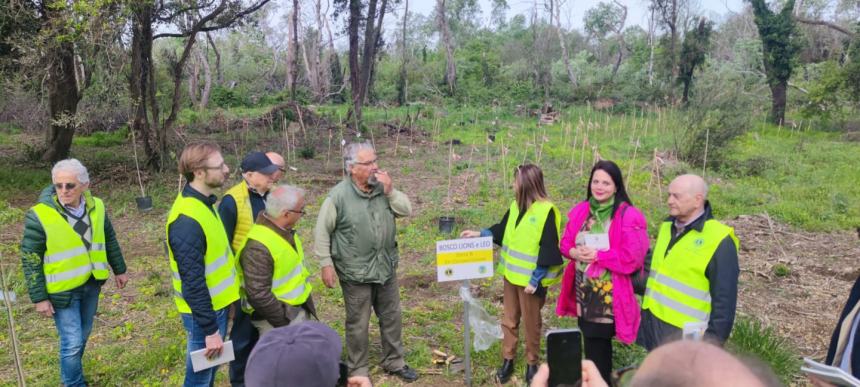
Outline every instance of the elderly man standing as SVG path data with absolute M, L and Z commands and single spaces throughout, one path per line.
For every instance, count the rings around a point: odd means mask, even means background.
M 29 294 L 37 312 L 47 317 L 53 317 L 60 340 L 60 374 L 64 386 L 86 386 L 82 366 L 82 358 L 92 327 L 102 284 L 109 278 L 109 265 L 115 276 L 116 287 L 122 289 L 128 281 L 124 259 L 112 225 L 108 217 L 102 200 L 92 195 L 89 189 L 89 177 L 87 169 L 76 158 L 59 161 L 52 169 L 52 185 L 42 190 L 38 203 L 26 214 L 23 237 L 20 248 L 23 271 L 27 280 Z
M 240 182 L 229 189 L 223 197 L 218 209 L 222 223 L 230 241 L 233 252 L 237 253 L 246 240 L 249 231 L 258 215 L 263 211 L 269 190 L 279 169 L 265 153 L 254 151 L 245 156 L 240 166 L 242 173 Z M 235 360 L 229 364 L 231 385 L 235 387 L 244 386 L 244 372 L 248 357 L 259 338 L 257 331 L 251 323 L 251 317 L 247 305 L 243 308 L 241 303 L 237 303 L 230 336 L 234 346 Z
M 294 228 L 304 213 L 304 190 L 288 185 L 280 185 L 271 191 L 266 202 L 266 209 L 258 215 L 255 225 L 251 227 L 244 245 L 238 254 L 243 276 L 244 295 L 251 308 L 251 322 L 257 329 L 260 336 L 275 328 L 307 320 L 309 316 L 316 316 L 311 294 L 311 285 L 307 283 L 308 272 L 304 265 L 304 256 L 302 243 Z
M 645 268 L 650 268 L 642 308 L 642 319 L 637 342 L 650 351 L 663 343 L 671 336 L 678 336 L 687 323 L 707 323 L 706 334 L 721 343 L 727 340 L 731 332 L 735 318 L 739 269 L 738 258 L 739 242 L 732 229 L 714 219 L 707 197 L 708 189 L 706 182 L 697 175 L 682 175 L 673 180 L 669 187 L 668 205 L 670 217 L 662 223 L 652 254 L 646 258 Z
M 168 215 L 166 229 L 169 261 L 173 277 L 174 300 L 180 313 L 187 337 L 186 370 L 184 386 L 212 386 L 217 367 L 194 372 L 190 356 L 191 352 L 205 348 L 207 356 L 219 355 L 222 350 L 230 306 L 239 299 L 239 281 L 237 277 L 235 260 L 222 224 L 214 207 L 217 197 L 213 192 L 224 184 L 229 169 L 225 163 L 217 145 L 207 142 L 188 144 L 179 158 L 179 171 L 188 182 L 176 199 Z
M 417 372 L 405 364 L 401 339 L 402 323 L 398 281 L 396 273 L 399 257 L 396 241 L 395 218 L 411 215 L 411 203 L 405 194 L 393 188 L 391 177 L 378 167 L 375 150 L 369 143 L 356 143 L 345 147 L 345 169 L 349 176 L 331 190 L 321 207 L 314 233 L 316 254 L 320 259 L 322 281 L 331 289 L 338 280 L 343 291 L 346 311 L 345 331 L 347 351 L 347 364 L 350 376 L 367 376 L 369 372 L 368 363 L 368 326 L 372 307 L 379 320 L 383 352 L 382 365 L 385 371 L 411 383 L 418 378 Z

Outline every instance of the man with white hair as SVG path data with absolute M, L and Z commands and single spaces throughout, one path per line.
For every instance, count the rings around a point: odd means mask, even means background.
M 295 226 L 304 213 L 305 199 L 304 190 L 288 185 L 279 185 L 269 192 L 265 208 L 257 217 L 242 248 L 238 252 L 240 267 L 244 274 L 243 288 L 244 292 L 243 296 L 251 311 L 251 322 L 261 336 L 274 328 L 304 321 L 316 315 L 311 294 L 311 285 L 307 281 L 309 274 L 304 265 L 304 254 L 301 240 L 295 231 Z
M 67 159 L 56 163 L 52 170 L 52 185 L 42 190 L 38 203 L 29 210 L 26 216 L 23 236 L 20 249 L 23 269 L 28 286 L 29 294 L 37 312 L 47 317 L 53 317 L 60 339 L 59 355 L 61 380 L 65 386 L 86 386 L 82 368 L 82 356 L 92 327 L 101 288 L 112 270 L 117 288 L 122 289 L 128 281 L 124 259 L 112 225 L 107 215 L 102 200 L 92 195 L 89 189 L 90 180 L 87 169 L 76 159 Z
M 399 287 L 396 273 L 399 257 L 397 246 L 395 218 L 411 215 L 411 203 L 405 194 L 393 188 L 392 180 L 386 171 L 379 169 L 374 148 L 368 143 L 355 143 L 347 146 L 344 153 L 344 166 L 348 176 L 331 190 L 321 207 L 314 233 L 315 253 L 320 259 L 322 281 L 331 289 L 338 280 L 343 292 L 346 312 L 345 335 L 347 350 L 347 364 L 350 376 L 368 376 L 368 327 L 372 308 L 379 320 L 383 353 L 382 366 L 387 373 L 395 375 L 408 382 L 416 381 L 418 374 L 405 363 L 401 335 L 402 326 Z
M 710 203 L 707 199 L 708 189 L 706 182 L 700 176 L 688 174 L 677 177 L 670 183 L 668 191 L 668 204 L 670 216 L 662 223 L 652 254 L 646 257 L 645 266 L 650 272 L 645 289 L 642 307 L 642 319 L 638 334 L 637 342 L 650 351 L 665 342 L 667 338 L 680 335 L 685 326 L 692 323 L 707 323 L 706 335 L 720 343 L 724 343 L 730 335 L 735 317 L 739 269 L 738 258 L 739 242 L 732 228 L 713 219 Z

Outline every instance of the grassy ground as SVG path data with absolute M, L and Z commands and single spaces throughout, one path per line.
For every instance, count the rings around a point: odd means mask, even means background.
M 511 201 L 511 171 L 519 164 L 530 161 L 543 167 L 550 195 L 564 213 L 585 195 L 586 176 L 595 157 L 615 160 L 623 168 L 631 198 L 647 215 L 652 238 L 665 211 L 664 197 L 667 181 L 681 172 L 701 172 L 701 166 L 688 166 L 670 155 L 681 133 L 674 111 L 661 111 L 614 116 L 579 107 L 564 111 L 558 124 L 537 127 L 535 119 L 490 109 L 414 107 L 366 110 L 369 131 L 361 135 L 376 142 L 382 168 L 393 174 L 395 186 L 410 194 L 416 212 L 397 224 L 401 253 L 400 279 L 407 361 L 424 374 L 416 385 L 461 385 L 463 376 L 431 365 L 433 348 L 462 356 L 462 310 L 455 284 L 435 282 L 434 241 L 451 237 L 437 232 L 437 218 L 445 214 L 457 217 L 456 230 L 489 226 L 498 221 Z M 76 138 L 72 153 L 90 167 L 94 194 L 105 199 L 133 278 L 128 288 L 119 291 L 110 283 L 103 288 L 98 317 L 85 358 L 85 373 L 95 385 L 180 385 L 184 370 L 184 334 L 170 295 L 169 270 L 161 249 L 166 212 L 179 186 L 174 172 L 142 174 L 146 190 L 154 199 L 156 209 L 143 215 L 135 210 L 134 198 L 140 195 L 130 146 L 122 133 Z M 715 211 L 719 218 L 767 212 L 771 217 L 809 231 L 841 230 L 855 226 L 860 216 L 857 161 L 860 145 L 842 142 L 835 134 L 757 126 L 732 144 L 730 161 L 719 169 L 707 168 Z M 52 321 L 37 315 L 29 303 L 16 254 L 24 211 L 32 205 L 40 189 L 50 182 L 49 167 L 27 161 L 29 145 L 42 139 L 4 127 L 0 132 L 0 159 L 9 167 L 0 169 L 0 259 L 19 298 L 12 307 L 28 385 L 59 385 L 56 335 Z M 311 230 L 324 195 L 340 178 L 338 143 L 358 137 L 334 127 L 331 142 L 324 128 L 313 159 L 292 156 L 289 164 L 297 169 L 285 179 L 310 190 L 308 213 L 298 228 L 308 250 L 312 252 Z M 785 381 L 794 378 L 798 356 L 779 336 L 754 320 L 743 320 L 730 347 L 739 352 L 759 353 L 783 366 L 777 367 Z M 239 156 L 259 143 L 289 155 L 282 134 L 259 128 L 258 132 L 194 134 L 195 139 L 208 136 L 223 142 L 230 167 L 237 167 Z M 315 259 L 308 257 L 321 319 L 342 333 L 343 305 L 340 289 L 326 289 L 318 278 Z M 492 384 L 491 376 L 499 360 L 499 343 L 486 351 L 472 354 L 474 385 Z M 492 316 L 501 313 L 501 282 L 497 279 L 473 281 L 473 290 Z M 0 322 L 0 386 L 16 382 L 6 318 Z M 371 324 L 371 372 L 376 385 L 400 385 L 398 380 L 385 376 L 377 365 L 380 351 L 375 318 Z M 552 290 L 544 310 L 545 328 L 574 327 L 574 321 L 553 316 L 557 290 Z M 616 366 L 630 365 L 645 356 L 642 350 L 618 345 Z M 345 114 L 345 107 L 325 106 L 316 109 L 336 124 Z M 402 126 L 412 121 L 419 131 L 388 131 L 381 122 Z M 247 117 L 267 109 L 224 113 L 232 117 Z M 516 374 L 521 384 L 525 363 L 520 358 Z M 200 116 L 185 118 L 188 125 L 199 123 Z M 226 385 L 226 371 L 221 371 L 218 384 Z M 459 145 L 445 144 L 456 139 Z

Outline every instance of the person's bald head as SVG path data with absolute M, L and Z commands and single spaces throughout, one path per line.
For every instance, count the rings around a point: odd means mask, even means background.
M 663 387 L 684 386 L 733 386 L 766 387 L 772 385 L 771 381 L 756 372 L 741 361 L 719 347 L 705 342 L 682 340 L 660 346 L 647 356 L 631 380 L 631 386 L 640 387 L 659 386 Z
M 670 183 L 668 193 L 668 201 L 669 213 L 679 221 L 685 223 L 690 221 L 704 210 L 706 199 L 707 201 L 708 189 L 707 183 L 699 176 L 691 174 L 686 174 L 677 177 Z
M 279 154 L 275 152 L 267 152 L 266 155 L 272 163 L 278 166 L 278 169 L 272 176 L 276 184 L 284 175 L 285 173 L 285 161 L 283 157 Z

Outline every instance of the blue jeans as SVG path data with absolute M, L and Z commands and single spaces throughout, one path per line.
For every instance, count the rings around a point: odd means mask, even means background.
M 95 314 L 97 309 L 101 285 L 92 279 L 83 285 L 71 291 L 71 302 L 66 308 L 55 308 L 54 319 L 59 336 L 60 344 L 59 354 L 60 362 L 60 373 L 63 384 L 68 387 L 87 386 L 83 376 L 82 359 L 88 338 L 91 332 Z
M 218 366 L 214 367 L 198 372 L 194 372 L 190 356 L 191 352 L 205 348 L 205 339 L 206 335 L 200 326 L 194 320 L 190 313 L 180 313 L 187 336 L 186 369 L 184 384 L 185 387 L 208 387 L 213 386 L 216 373 Z M 215 312 L 220 334 L 223 340 L 226 333 L 229 307 L 227 307 Z

